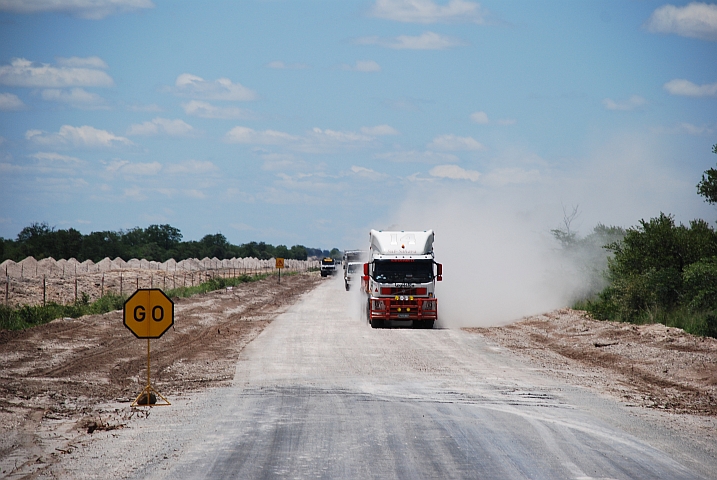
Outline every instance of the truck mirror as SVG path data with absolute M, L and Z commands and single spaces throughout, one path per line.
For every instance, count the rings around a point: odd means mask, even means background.
M 442 264 L 436 264 L 437 266 L 437 276 L 440 277 L 442 276 Z
M 440 275 L 436 277 L 437 282 L 438 281 L 442 281 L 442 276 Z
M 364 263 L 363 266 L 363 270 L 364 276 L 368 276 L 369 274 L 369 267 L 368 263 Z

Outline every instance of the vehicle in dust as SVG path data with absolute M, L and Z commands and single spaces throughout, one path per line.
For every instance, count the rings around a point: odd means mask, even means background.
M 328 257 L 326 257 L 321 260 L 320 271 L 321 277 L 325 277 L 337 274 L 338 272 L 335 259 Z
M 359 284 L 363 269 L 363 264 L 367 258 L 367 251 L 363 250 L 346 250 L 344 253 L 342 262 L 345 287 L 346 291 L 349 291 L 355 285 Z
M 393 326 L 411 326 L 415 328 L 433 328 L 437 315 L 436 281 L 442 281 L 442 265 L 435 262 L 433 249 L 434 235 L 433 230 L 419 231 L 385 231 L 371 230 L 369 236 L 370 243 L 367 262 L 363 266 L 362 288 L 366 294 L 366 318 L 373 328 Z

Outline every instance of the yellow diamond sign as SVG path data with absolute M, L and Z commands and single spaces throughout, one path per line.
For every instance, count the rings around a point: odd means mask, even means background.
M 174 305 L 171 299 L 165 295 L 161 289 L 139 289 L 131 296 L 127 300 L 124 304 L 123 316 L 124 320 L 124 325 L 138 338 L 143 338 L 154 339 L 159 338 L 173 325 L 174 317 Z

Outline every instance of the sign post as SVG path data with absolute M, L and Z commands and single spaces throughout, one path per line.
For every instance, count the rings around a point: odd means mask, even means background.
M 278 283 L 280 283 L 281 275 L 281 269 L 285 268 L 284 267 L 284 258 L 276 258 L 276 268 L 277 268 L 279 272 L 279 276 Z
M 123 311 L 123 324 L 139 339 L 147 338 L 147 384 L 131 405 L 132 407 L 141 406 L 162 406 L 172 404 L 152 386 L 150 380 L 150 339 L 160 338 L 174 323 L 174 305 L 171 299 L 165 295 L 161 289 L 139 289 L 125 301 Z M 165 403 L 156 403 L 159 396 Z

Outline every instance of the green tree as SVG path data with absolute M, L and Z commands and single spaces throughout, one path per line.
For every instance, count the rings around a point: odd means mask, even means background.
M 52 241 L 51 238 L 54 228 L 49 227 L 45 222 L 40 223 L 36 222 L 21 230 L 17 237 L 17 241 L 21 246 L 21 251 L 24 256 L 34 256 L 37 260 L 50 256 L 51 245 Z
M 701 181 L 697 185 L 698 194 L 704 197 L 706 202 L 713 204 L 717 203 L 717 169 L 711 168 L 703 173 Z M 714 144 L 712 152 L 717 154 L 717 144 Z
M 144 238 L 146 242 L 152 242 L 164 250 L 169 250 L 176 247 L 181 242 L 182 236 L 180 230 L 167 224 L 163 225 L 150 225 L 145 231 Z
M 306 260 L 308 256 L 307 252 L 307 248 L 302 245 L 295 245 L 291 247 L 289 254 L 289 258 L 300 260 Z

